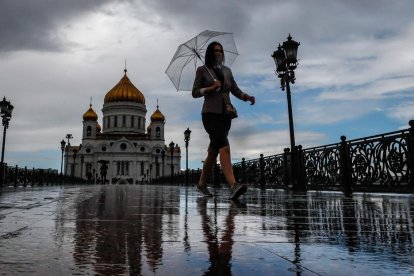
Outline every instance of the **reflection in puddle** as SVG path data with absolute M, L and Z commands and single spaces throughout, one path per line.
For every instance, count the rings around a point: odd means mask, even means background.
M 334 193 L 318 193 L 292 194 L 274 190 L 251 190 L 239 203 L 227 200 L 225 190 L 217 192 L 223 196 L 212 198 L 200 198 L 192 188 L 160 186 L 113 186 L 90 188 L 88 197 L 81 193 L 77 194 L 77 198 L 63 198 L 60 205 L 69 199 L 76 202 L 72 211 L 62 207 L 58 209 L 55 229 L 62 245 L 65 240 L 70 240 L 73 263 L 67 261 L 73 273 L 111 275 L 145 275 L 150 274 L 169 275 L 229 275 L 233 274 L 264 275 L 279 273 L 302 275 L 330 274 L 339 269 L 343 275 L 354 273 L 360 274 L 391 273 L 397 269 L 403 274 L 413 273 L 414 261 L 412 257 L 414 228 L 413 223 L 413 201 L 411 196 L 373 196 L 355 195 L 350 199 Z

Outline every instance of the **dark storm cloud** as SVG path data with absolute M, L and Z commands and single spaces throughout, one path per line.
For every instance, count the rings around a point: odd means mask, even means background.
M 175 22 L 185 29 L 193 28 L 197 30 L 216 27 L 221 30 L 241 33 L 248 29 L 254 28 L 257 33 L 276 33 L 280 30 L 286 31 L 295 31 L 311 38 L 321 39 L 323 37 L 328 40 L 337 39 L 343 35 L 347 37 L 354 37 L 355 33 L 361 33 L 378 37 L 392 35 L 392 31 L 399 27 L 403 26 L 412 22 L 413 1 L 409 0 L 403 0 L 397 1 L 391 5 L 388 0 L 363 0 L 335 1 L 315 0 L 311 1 L 295 0 L 288 1 L 282 0 L 216 0 L 204 1 L 196 0 L 192 1 L 182 0 L 167 1 L 163 0 L 148 0 L 144 3 L 168 21 Z
M 67 22 L 77 17 L 99 9 L 106 5 L 111 0 L 90 0 L 86 1 L 82 0 L 32 0 L 28 1 L 18 0 L 2 0 L 0 3 L 0 52 L 5 52 L 23 50 L 50 51 L 60 51 L 66 48 L 69 42 L 59 35 L 59 27 Z
M 149 1 L 146 1 L 146 5 L 159 14 L 162 14 L 166 20 L 177 23 L 181 26 L 187 29 L 193 28 L 200 31 L 204 29 L 219 28 L 224 31 L 223 27 L 229 31 L 236 32 L 240 32 L 249 21 L 249 8 L 246 1 L 229 0 L 225 1 L 221 0 L 199 1 L 177 0 L 173 1 L 153 0 Z M 257 5 L 262 5 L 262 3 Z

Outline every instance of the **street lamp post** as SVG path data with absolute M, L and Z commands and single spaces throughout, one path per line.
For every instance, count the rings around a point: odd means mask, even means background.
M 81 160 L 80 158 L 81 161 L 81 165 L 80 176 L 82 183 L 83 181 L 82 182 L 83 178 L 83 167 L 84 159 L 84 155 L 81 155 Z
M 61 145 L 61 175 L 63 175 L 63 163 L 64 151 L 66 143 L 65 140 L 62 139 L 60 143 Z
M 173 182 L 173 157 L 174 145 L 175 145 L 173 141 L 171 141 L 169 145 L 170 152 L 171 156 L 171 177 L 170 175 L 171 179 L 171 185 Z
M 298 65 L 297 60 L 297 53 L 298 47 L 300 43 L 293 40 L 289 33 L 288 41 L 283 42 L 282 46 L 279 44 L 278 48 L 272 55 L 276 65 L 276 73 L 281 80 L 281 88 L 283 92 L 286 87 L 286 91 L 288 106 L 289 123 L 291 151 L 294 151 L 295 146 L 295 142 L 293 120 L 291 101 L 290 83 L 294 84 L 295 80 L 295 75 L 294 71 Z
M 75 149 L 73 149 L 73 162 L 72 175 L 73 179 L 75 176 L 75 166 L 76 158 L 77 150 Z
M 150 184 L 152 181 L 152 170 L 153 166 L 154 165 L 150 164 L 149 179 Z
M 61 169 L 60 173 L 61 177 L 61 182 L 63 185 L 63 164 L 64 152 L 66 143 L 64 139 L 62 139 L 60 143 L 61 145 Z
M 187 187 L 189 183 L 188 182 L 188 148 L 190 137 L 191 131 L 188 126 L 187 130 L 184 131 L 184 138 L 186 150 L 186 170 L 185 177 L 186 185 Z
M 272 55 L 276 65 L 276 73 L 280 79 L 282 91 L 286 90 L 288 109 L 289 122 L 291 154 L 291 165 L 292 175 L 291 184 L 293 185 L 293 189 L 298 190 L 304 189 L 303 184 L 305 183 L 298 183 L 302 181 L 300 175 L 301 172 L 298 163 L 300 159 L 299 157 L 299 153 L 296 147 L 295 142 L 293 119 L 291 99 L 290 83 L 295 84 L 295 74 L 294 70 L 296 69 L 298 64 L 297 59 L 297 53 L 300 43 L 293 40 L 290 34 L 288 35 L 287 41 L 283 42 L 282 46 L 279 44 L 278 48 Z
M 164 174 L 165 160 L 166 146 L 163 147 L 165 148 L 161 151 L 162 165 L 162 184 L 164 184 L 164 176 L 165 176 Z
M 159 177 L 159 167 L 158 158 L 158 154 L 156 154 L 155 159 L 155 178 L 158 179 Z
M 73 138 L 72 134 L 67 134 L 65 138 L 68 140 L 67 144 L 67 148 L 66 150 L 68 154 L 67 155 L 66 161 L 65 164 L 65 175 L 71 176 L 70 175 L 72 174 L 68 173 L 68 162 L 69 164 L 68 160 L 69 160 L 70 140 L 71 139 Z
M 11 105 L 10 101 L 6 101 L 5 96 L 2 101 L 0 103 L 0 110 L 2 119 L 2 123 L 4 127 L 3 132 L 3 138 L 2 149 L 0 173 L 1 173 L 0 180 L 1 181 L 0 186 L 1 188 L 4 184 L 6 167 L 4 163 L 5 142 L 6 135 L 6 131 L 9 126 L 9 122 L 11 119 L 14 106 L 12 105 Z

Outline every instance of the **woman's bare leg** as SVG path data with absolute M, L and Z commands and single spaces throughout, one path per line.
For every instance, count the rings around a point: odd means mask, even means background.
M 209 173 L 211 173 L 212 170 L 214 165 L 215 165 L 218 154 L 218 152 L 212 148 L 210 146 L 208 149 L 208 154 L 203 165 L 203 167 L 199 181 L 199 186 L 203 186 L 206 185 L 206 180 Z
M 220 162 L 221 168 L 226 179 L 226 180 L 230 187 L 232 187 L 236 181 L 233 172 L 231 161 L 230 145 L 227 145 L 219 149 L 220 158 Z

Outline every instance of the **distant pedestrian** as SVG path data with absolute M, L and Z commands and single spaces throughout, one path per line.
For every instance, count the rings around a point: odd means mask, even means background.
M 230 189 L 230 199 L 236 199 L 247 191 L 247 186 L 236 182 L 233 172 L 231 160 L 230 147 L 228 139 L 228 135 L 231 125 L 232 118 L 228 114 L 227 109 L 232 107 L 229 94 L 230 92 L 236 97 L 244 101 L 249 101 L 251 105 L 255 104 L 255 97 L 249 95 L 241 91 L 234 79 L 232 72 L 228 67 L 224 66 L 225 59 L 222 45 L 217 42 L 211 42 L 207 48 L 205 56 L 205 65 L 197 68 L 196 76 L 193 85 L 192 94 L 194 98 L 204 97 L 204 103 L 202 109 L 202 120 L 205 130 L 209 134 L 210 142 L 208 149 L 208 154 L 205 160 L 197 188 L 204 196 L 212 196 L 207 187 L 206 180 L 208 174 L 216 163 L 216 159 L 220 154 L 220 164 L 225 177 Z

